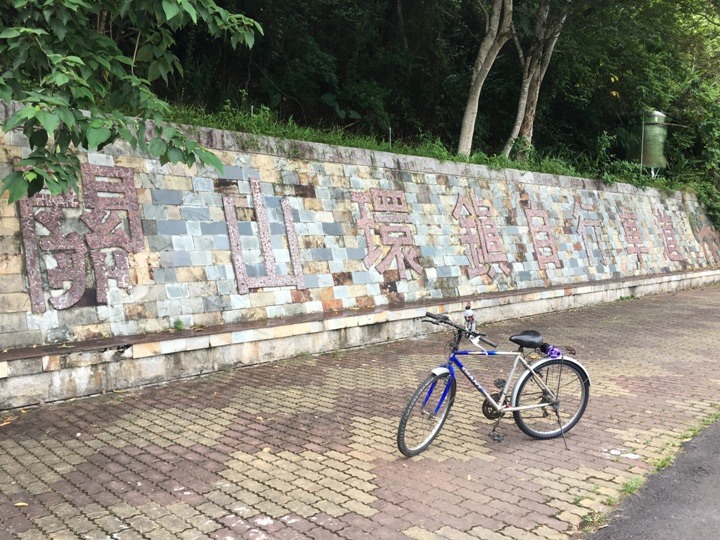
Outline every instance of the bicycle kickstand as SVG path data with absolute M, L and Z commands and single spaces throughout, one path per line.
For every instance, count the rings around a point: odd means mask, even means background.
M 562 422 L 556 405 L 554 408 L 560 429 L 562 437 L 565 447 L 566 450 L 570 450 L 566 439 L 564 430 L 563 429 Z
M 502 416 L 501 416 L 497 418 L 489 435 L 493 441 L 498 443 L 503 441 L 504 436 L 498 433 L 497 432 L 496 430 L 499 425 Z

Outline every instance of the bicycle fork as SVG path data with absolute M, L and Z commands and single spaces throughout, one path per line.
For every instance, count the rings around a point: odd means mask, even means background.
M 423 413 L 433 418 L 439 411 L 448 395 L 450 387 L 452 386 L 452 382 L 453 378 L 451 377 L 447 379 L 444 389 L 432 412 L 426 411 L 426 407 L 431 397 L 434 393 L 437 385 L 437 380 L 433 382 L 428 390 L 426 395 L 423 401 L 422 408 Z

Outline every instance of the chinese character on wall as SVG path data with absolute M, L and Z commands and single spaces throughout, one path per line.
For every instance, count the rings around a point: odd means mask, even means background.
M 467 246 L 466 253 L 469 262 L 468 273 L 469 278 L 487 275 L 492 279 L 497 274 L 492 265 L 496 265 L 504 273 L 510 276 L 511 270 L 491 207 L 483 201 L 459 195 L 452 215 L 457 219 L 464 230 L 460 240 Z
M 405 193 L 399 190 L 392 190 L 372 189 L 370 193 L 352 192 L 351 199 L 359 205 L 360 217 L 356 222 L 357 226 L 363 231 L 367 246 L 367 254 L 363 261 L 368 270 L 374 266 L 377 272 L 384 273 L 395 261 L 399 275 L 405 274 L 406 279 L 413 279 L 407 265 L 421 275 L 424 271 L 418 262 L 418 250 L 414 243 L 412 232 L 410 225 L 411 219 Z M 371 203 L 374 214 L 367 207 Z
M 670 215 L 664 213 L 659 209 L 654 214 L 659 227 L 664 247 L 664 253 L 667 259 L 671 261 L 683 261 L 684 259 L 681 252 L 681 248 L 677 241 L 671 217 Z
M 251 179 L 250 184 L 258 237 L 265 271 L 265 275 L 259 276 L 249 276 L 247 271 L 239 232 L 236 206 L 234 197 L 226 195 L 222 197 L 227 224 L 232 261 L 236 276 L 238 290 L 239 294 L 246 294 L 252 289 L 267 287 L 294 286 L 299 289 L 305 289 L 305 280 L 300 261 L 298 240 L 294 225 L 290 204 L 286 198 L 280 199 L 280 207 L 284 222 L 285 236 L 290 259 L 290 271 L 286 274 L 281 274 L 277 268 L 271 235 L 271 226 L 264 198 L 259 180 Z
M 592 250 L 592 244 L 596 244 L 600 257 L 600 262 L 606 266 L 609 262 L 606 249 L 604 249 L 601 237 L 601 223 L 599 219 L 588 219 L 585 214 L 593 209 L 590 205 L 583 205 L 576 202 L 574 208 L 573 217 L 576 221 L 576 233 L 580 236 L 589 261 L 592 262 L 594 258 Z
M 706 219 L 701 219 L 701 226 L 698 225 L 696 233 L 696 238 L 703 251 L 707 261 L 716 264 L 720 263 L 720 233 L 714 229 Z
M 625 213 L 620 215 L 625 236 L 625 242 L 627 246 L 626 250 L 628 254 L 637 254 L 639 264 L 642 265 L 642 255 L 649 253 L 649 249 L 645 245 L 644 239 L 639 227 L 636 214 L 632 213 Z
M 85 164 L 82 167 L 82 203 L 75 192 L 58 195 L 39 194 L 19 202 L 22 237 L 33 313 L 44 313 L 47 308 L 42 274 L 45 270 L 47 289 L 50 293 L 49 303 L 56 309 L 67 309 L 77 304 L 92 284 L 88 263 L 89 258 L 95 289 L 95 302 L 106 305 L 110 279 L 114 280 L 118 288 L 130 287 L 129 270 L 129 255 L 141 251 L 144 245 L 139 207 L 132 169 L 122 167 L 109 167 Z
M 532 201 L 528 201 L 522 204 L 528 223 L 530 233 L 534 247 L 536 260 L 538 261 L 540 269 L 546 269 L 549 264 L 553 264 L 555 268 L 561 268 L 562 266 L 558 256 L 556 246 L 550 225 L 550 216 L 547 210 L 538 209 Z

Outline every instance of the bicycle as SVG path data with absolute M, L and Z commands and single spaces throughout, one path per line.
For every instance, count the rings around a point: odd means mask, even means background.
M 541 334 L 533 330 L 526 330 L 508 339 L 520 348 L 514 352 L 494 350 L 499 345 L 487 339 L 487 334 L 476 331 L 474 314 L 468 305 L 465 312 L 465 328 L 453 322 L 445 315 L 437 315 L 427 312 L 422 322 L 451 327 L 455 330 L 455 338 L 449 342 L 450 353 L 446 362 L 434 369 L 413 394 L 401 418 L 397 434 L 397 447 L 404 456 L 411 457 L 423 452 L 438 435 L 447 418 L 454 401 L 456 392 L 456 368 L 462 373 L 485 398 L 481 408 L 484 416 L 495 422 L 489 436 L 499 443 L 503 437 L 496 431 L 505 413 L 512 412 L 514 420 L 521 431 L 532 438 L 546 440 L 562 436 L 566 446 L 565 434 L 579 422 L 588 404 L 591 381 L 587 370 L 577 361 L 566 354 L 576 354 L 572 348 L 555 346 L 545 343 Z M 461 362 L 458 356 L 515 356 L 512 366 L 505 379 L 495 379 L 494 384 L 499 392 L 491 393 L 483 387 Z M 460 350 L 460 342 L 466 336 L 479 350 Z M 517 378 L 510 393 L 511 383 L 520 365 L 525 369 Z M 481 341 L 493 349 L 489 350 L 480 345 Z

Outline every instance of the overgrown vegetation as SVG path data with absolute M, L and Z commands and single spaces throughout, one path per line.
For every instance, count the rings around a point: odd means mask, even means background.
M 582 529 L 586 531 L 591 531 L 603 526 L 607 523 L 607 516 L 601 512 L 594 510 L 592 510 L 582 518 L 583 522 Z
M 626 482 L 621 486 L 620 491 L 625 496 L 631 495 L 637 492 L 642 486 L 645 482 L 644 477 L 636 476 Z
M 176 123 L 237 131 L 258 135 L 360 148 L 433 158 L 442 161 L 466 162 L 488 166 L 496 170 L 510 168 L 560 175 L 596 179 L 608 184 L 620 182 L 643 188 L 652 187 L 664 192 L 687 191 L 695 193 L 715 227 L 720 229 L 720 192 L 712 183 L 700 181 L 695 174 L 683 174 L 653 176 L 637 164 L 618 159 L 607 152 L 608 144 L 607 134 L 603 133 L 598 144 L 600 151 L 592 158 L 584 154 L 575 153 L 568 149 L 555 153 L 549 151 L 543 153 L 534 148 L 527 149 L 523 158 L 507 158 L 501 154 L 489 155 L 476 151 L 468 158 L 456 154 L 439 139 L 427 134 L 414 142 L 398 141 L 357 134 L 338 127 L 323 129 L 299 125 L 292 117 L 283 122 L 275 112 L 266 107 L 250 111 L 234 107 L 228 102 L 216 112 L 210 112 L 203 108 L 184 105 L 177 105 L 170 108 L 168 118 Z

